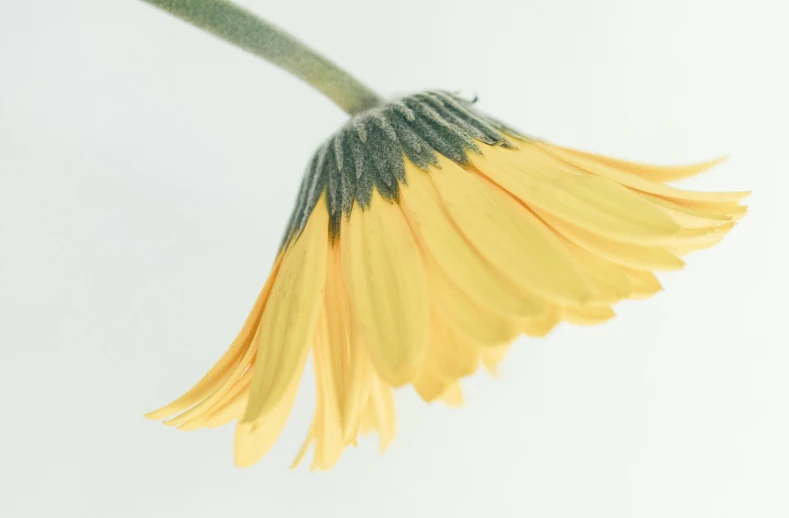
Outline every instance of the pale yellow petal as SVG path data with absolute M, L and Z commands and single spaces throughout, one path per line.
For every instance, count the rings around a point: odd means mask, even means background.
M 509 343 L 521 333 L 517 320 L 500 314 L 484 307 L 457 287 L 429 257 L 425 257 L 426 270 L 428 275 L 429 292 L 437 310 L 445 320 L 455 331 L 481 346 L 495 347 Z M 543 311 L 537 314 L 542 315 Z
M 550 226 L 563 236 L 577 245 L 613 263 L 629 267 L 665 271 L 669 271 L 681 269 L 686 264 L 664 246 L 646 246 L 637 244 L 611 240 L 601 236 L 593 234 L 575 226 L 557 219 L 548 214 L 537 212 Z
M 485 147 L 485 156 L 474 156 L 473 162 L 482 173 L 523 202 L 530 209 L 536 208 L 590 232 L 610 238 L 645 243 L 650 243 L 674 234 L 681 228 L 673 219 L 638 194 L 607 178 L 567 171 L 567 164 L 541 152 L 536 152 L 529 144 L 525 144 L 518 150 L 491 147 Z
M 516 287 L 501 275 L 474 250 L 460 233 L 445 210 L 441 200 L 427 173 L 418 169 L 409 162 L 406 166 L 406 178 L 408 185 L 401 189 L 401 207 L 425 256 L 429 254 L 433 261 L 446 275 L 457 286 L 478 303 L 505 315 L 525 317 L 539 313 L 545 308 L 545 301 Z
M 549 307 L 542 315 L 527 319 L 521 322 L 521 328 L 523 333 L 534 338 L 539 338 L 547 336 L 558 324 L 561 318 L 561 312 L 560 307 L 554 305 Z
M 629 280 L 620 266 L 605 259 L 600 256 L 581 247 L 569 241 L 566 246 L 577 259 L 593 291 L 593 303 L 611 304 L 626 298 L 632 290 Z
M 341 422 L 346 423 L 344 402 L 340 405 L 340 401 L 346 398 L 351 371 L 350 365 L 351 357 L 350 347 L 352 323 L 349 304 L 342 278 L 339 248 L 335 246 L 329 251 L 327 268 L 324 304 L 324 313 L 321 318 L 325 327 L 326 331 L 325 341 L 316 337 L 316 344 L 312 347 L 317 350 L 319 342 L 325 350 L 313 352 L 315 357 L 320 356 L 325 364 L 327 382 L 332 384 L 331 390 L 337 400 L 337 409 Z
M 412 384 L 418 395 L 426 402 L 432 402 L 439 398 L 445 392 L 452 381 L 444 377 L 439 364 L 441 358 L 436 347 L 429 345 L 427 355 L 421 371 Z
M 553 146 L 564 151 L 623 171 L 656 182 L 666 182 L 689 178 L 707 170 L 725 161 L 727 157 L 722 157 L 705 162 L 685 165 L 665 166 L 661 166 L 646 164 L 623 160 L 581 151 L 559 146 Z
M 199 419 L 194 419 L 178 428 L 185 431 L 205 427 L 213 428 L 221 426 L 241 417 L 247 401 L 249 388 L 254 370 L 254 366 L 246 371 L 233 385 L 231 389 L 218 401 L 216 402 L 206 414 Z
M 746 215 L 748 210 L 746 206 L 741 206 L 735 201 L 726 202 L 704 201 L 685 199 L 671 199 L 670 201 L 676 205 L 698 211 L 725 216 L 729 218 L 735 223 L 739 221 Z M 659 197 L 654 197 L 658 199 L 664 199 Z
M 450 406 L 457 407 L 462 405 L 464 401 L 463 393 L 459 383 L 455 382 L 447 388 L 447 389 L 441 397 L 441 400 L 446 404 Z
M 291 412 L 298 390 L 300 378 L 296 376 L 292 376 L 283 396 L 278 401 L 272 410 L 263 417 L 253 422 L 237 422 L 234 439 L 234 452 L 235 464 L 240 467 L 248 467 L 260 460 L 270 449 L 280 435 Z M 306 361 L 308 350 L 304 350 L 297 360 L 297 372 L 303 371 Z
M 430 403 L 440 398 L 452 382 L 440 376 L 438 372 L 432 368 L 434 362 L 426 363 L 424 370 L 420 373 L 419 377 L 412 382 L 414 389 L 423 401 Z
M 247 349 L 241 360 L 221 384 L 209 395 L 197 404 L 179 415 L 164 422 L 164 425 L 178 427 L 183 430 L 195 429 L 199 428 L 205 418 L 207 418 L 216 406 L 233 388 L 236 383 L 253 364 L 256 354 L 255 348 L 251 347 Z
M 454 380 L 447 377 L 445 371 L 444 362 L 453 358 L 446 358 L 446 346 L 442 342 L 447 340 L 445 334 L 436 329 L 436 323 L 441 317 L 436 315 L 435 308 L 431 313 L 431 328 L 425 357 L 418 376 L 414 379 L 412 383 L 418 395 L 426 402 L 431 402 L 439 398 Z
M 318 316 L 323 303 L 329 243 L 328 232 L 328 213 L 323 195 L 312 213 L 302 233 L 285 253 L 281 267 L 262 318 L 255 371 L 251 384 L 249 398 L 243 421 L 253 423 L 275 408 L 293 379 L 301 375 L 299 360 L 305 354 L 313 340 Z
M 344 447 L 343 437 L 344 433 L 340 412 L 341 407 L 340 394 L 337 390 L 339 384 L 344 391 L 344 385 L 340 385 L 336 378 L 344 373 L 337 370 L 338 365 L 334 356 L 337 351 L 333 350 L 328 335 L 328 326 L 325 312 L 323 311 L 316 330 L 315 341 L 313 347 L 313 360 L 315 371 L 316 395 L 316 405 L 315 420 L 312 428 L 315 436 L 315 453 L 312 468 L 324 470 L 329 469 L 338 461 Z
M 432 169 L 430 174 L 449 213 L 459 228 L 480 254 L 484 257 L 504 275 L 524 289 L 549 300 L 571 304 L 578 304 L 590 299 L 591 292 L 572 257 L 556 235 L 528 210 L 512 197 L 479 175 L 464 169 L 445 159 L 440 159 L 442 169 Z
M 269 276 L 241 330 L 228 350 L 200 381 L 193 388 L 176 400 L 164 407 L 149 413 L 145 417 L 151 419 L 160 419 L 181 412 L 199 402 L 211 394 L 230 377 L 244 357 L 247 351 L 253 344 L 253 338 L 257 332 L 258 327 L 273 284 L 280 267 L 282 256 L 278 255 Z
M 441 396 L 451 384 L 464 377 L 469 376 L 476 371 L 478 364 L 478 346 L 453 330 L 448 324 L 437 309 L 433 308 L 431 315 L 431 326 L 430 335 L 426 357 L 419 375 L 412 383 L 418 393 L 425 401 L 430 402 Z
M 249 370 L 244 376 L 233 388 L 233 391 L 229 393 L 226 397 L 208 417 L 203 424 L 204 427 L 211 428 L 216 428 L 227 424 L 241 417 L 246 406 L 249 388 L 253 371 Z
M 478 366 L 478 352 L 479 348 L 473 343 L 467 341 L 444 324 L 440 324 L 443 329 L 436 333 L 437 347 L 439 351 L 438 355 L 441 359 L 440 366 L 441 372 L 445 378 L 454 381 L 472 375 L 476 370 Z
M 361 430 L 363 434 L 374 430 L 378 432 L 381 453 L 385 450 L 394 437 L 396 429 L 396 420 L 394 400 L 394 396 L 392 388 L 384 383 L 376 377 L 373 377 L 369 394 L 369 398 L 364 408 L 361 423 Z
M 700 249 L 709 247 L 720 242 L 736 224 L 732 222 L 725 225 L 707 228 L 693 228 L 683 229 L 676 237 L 674 242 L 670 243 L 670 246 L 696 246 Z
M 331 356 L 334 382 L 339 406 L 339 411 L 346 443 L 354 439 L 358 431 L 362 405 L 366 401 L 370 383 L 371 369 L 367 352 L 354 327 L 349 298 L 343 275 L 340 248 L 337 243 L 329 253 L 325 299 L 325 305 L 329 343 L 332 351 Z
M 589 173 L 605 177 L 629 188 L 663 197 L 673 201 L 685 200 L 706 203 L 716 203 L 737 202 L 748 196 L 749 192 L 700 192 L 686 191 L 644 178 L 590 159 L 561 149 L 545 143 L 536 143 L 537 146 L 549 153 Z
M 383 199 L 378 193 L 374 192 L 370 208 L 363 210 L 358 206 L 354 207 L 349 221 L 343 226 L 340 240 L 344 277 L 351 303 L 351 308 L 356 329 L 369 352 L 369 356 L 379 376 L 392 386 L 400 386 L 414 379 L 423 360 L 428 337 L 429 313 L 425 272 L 419 251 L 403 214 L 396 205 Z
M 628 298 L 636 300 L 645 299 L 650 297 L 663 289 L 657 277 L 653 273 L 649 271 L 631 268 L 623 268 L 623 273 L 627 276 L 633 289 Z
M 509 350 L 509 346 L 503 346 L 505 347 L 490 348 L 479 351 L 480 360 L 483 365 L 490 374 L 496 378 L 499 374 L 499 366 Z
M 684 228 L 706 228 L 714 226 L 727 224 L 733 220 L 732 216 L 690 208 L 657 196 L 646 195 L 645 197 L 651 204 L 655 205 L 665 212 Z
M 593 307 L 566 307 L 561 309 L 561 319 L 573 324 L 587 326 L 596 325 L 608 321 L 616 315 L 610 306 L 597 306 Z
M 311 426 L 300 449 L 289 467 L 294 470 L 302 461 L 307 452 L 314 441 L 314 436 L 313 427 Z

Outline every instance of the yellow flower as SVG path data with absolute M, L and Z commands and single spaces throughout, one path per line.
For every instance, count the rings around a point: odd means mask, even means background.
M 642 165 L 565 148 L 523 135 L 473 108 L 472 103 L 445 92 L 423 92 L 361 112 L 319 149 L 307 171 L 286 235 L 268 280 L 239 335 L 222 358 L 195 387 L 174 402 L 147 416 L 155 420 L 175 415 L 166 423 L 187 430 L 220 426 L 236 420 L 235 463 L 245 467 L 258 461 L 276 441 L 290 412 L 308 356 L 312 352 L 317 387 L 315 417 L 298 460 L 314 444 L 313 469 L 329 469 L 359 434 L 377 431 L 383 449 L 395 435 L 394 388 L 411 384 L 425 401 L 463 402 L 458 381 L 473 374 L 481 363 L 493 371 L 511 343 L 522 334 L 542 338 L 561 321 L 582 325 L 600 324 L 615 316 L 611 306 L 624 299 L 645 299 L 661 289 L 654 272 L 681 269 L 683 254 L 718 243 L 747 210 L 738 203 L 747 193 L 703 193 L 680 190 L 665 183 L 697 174 L 718 162 L 676 167 Z

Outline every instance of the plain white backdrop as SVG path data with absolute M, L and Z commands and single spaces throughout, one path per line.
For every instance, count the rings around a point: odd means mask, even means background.
M 386 455 L 379 456 L 375 438 L 365 440 L 328 473 L 287 470 L 312 417 L 313 383 L 309 369 L 286 432 L 270 455 L 250 470 L 232 466 L 232 427 L 183 434 L 141 416 L 182 393 L 209 368 L 236 334 L 269 271 L 304 167 L 318 144 L 344 122 L 344 115 L 320 94 L 274 67 L 136 0 L 0 0 L 0 515 L 7 517 L 418 517 L 789 517 L 789 329 L 787 325 L 789 190 L 789 80 L 787 66 L 789 8 L 782 0 L 605 0 L 499 1 L 417 0 L 248 0 L 241 3 L 298 35 L 386 96 L 437 87 L 479 94 L 480 108 L 527 132 L 567 146 L 643 161 L 679 163 L 730 154 L 729 162 L 684 185 L 705 190 L 752 190 L 750 213 L 720 246 L 690 256 L 686 270 L 660 276 L 666 290 L 651 300 L 620 305 L 617 319 L 597 328 L 561 327 L 546 339 L 517 342 L 496 381 L 481 373 L 465 384 L 467 403 L 461 410 L 422 404 L 410 389 L 398 392 L 399 434 Z

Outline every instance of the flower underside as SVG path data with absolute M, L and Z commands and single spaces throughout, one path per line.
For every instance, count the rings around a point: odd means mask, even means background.
M 288 226 L 283 245 L 290 243 L 303 229 L 321 194 L 326 193 L 329 213 L 329 232 L 333 240 L 339 235 L 341 216 L 349 216 L 354 204 L 364 209 L 370 206 L 374 189 L 386 200 L 397 201 L 401 182 L 405 181 L 406 160 L 425 172 L 431 167 L 439 167 L 439 154 L 461 166 L 469 165 L 468 153 L 481 154 L 480 143 L 511 148 L 513 144 L 506 134 L 519 135 L 516 131 L 472 108 L 472 102 L 444 91 L 433 91 L 412 95 L 370 110 L 352 117 L 348 123 L 318 149 L 305 173 L 293 214 Z
M 314 469 L 327 469 L 336 463 L 345 447 L 356 444 L 357 435 L 377 430 L 383 448 L 394 436 L 394 388 L 410 384 L 425 401 L 462 402 L 459 381 L 475 372 L 481 363 L 492 371 L 518 336 L 545 337 L 560 321 L 581 325 L 597 325 L 615 316 L 611 306 L 622 300 L 647 298 L 662 289 L 653 272 L 675 270 L 684 266 L 681 255 L 717 244 L 747 211 L 739 203 L 748 193 L 702 193 L 680 190 L 665 183 L 697 174 L 718 162 L 672 167 L 644 165 L 576 151 L 529 138 L 476 111 L 469 102 L 442 91 L 413 95 L 356 116 L 318 150 L 306 173 L 286 235 L 271 274 L 239 335 L 219 362 L 186 395 L 147 416 L 156 419 L 175 415 L 166 424 L 185 430 L 220 426 L 237 419 L 235 451 L 237 465 L 251 465 L 264 455 L 278 437 L 291 410 L 308 355 L 312 353 L 317 389 L 315 417 L 299 459 L 311 444 L 315 445 Z

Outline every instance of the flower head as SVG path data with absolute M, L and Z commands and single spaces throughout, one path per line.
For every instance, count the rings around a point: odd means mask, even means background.
M 425 401 L 462 402 L 459 381 L 473 374 L 481 363 L 493 371 L 511 343 L 519 336 L 545 337 L 560 321 L 591 326 L 614 317 L 612 305 L 624 299 L 645 299 L 661 289 L 653 272 L 681 269 L 683 254 L 718 243 L 747 210 L 738 203 L 748 193 L 701 193 L 679 190 L 664 183 L 694 175 L 718 162 L 671 168 L 638 164 L 564 148 L 525 136 L 476 110 L 471 103 L 445 91 L 419 93 L 357 114 L 318 150 L 309 166 L 272 272 L 239 335 L 216 365 L 185 395 L 147 417 L 158 419 L 176 415 L 166 423 L 186 430 L 220 426 L 236 420 L 235 455 L 237 464 L 247 466 L 259 460 L 275 442 L 291 410 L 308 355 L 312 354 L 317 388 L 315 416 L 299 458 L 314 443 L 314 468 L 327 469 L 336 463 L 345 447 L 355 444 L 358 435 L 377 430 L 383 449 L 395 432 L 394 388 L 411 384 Z

